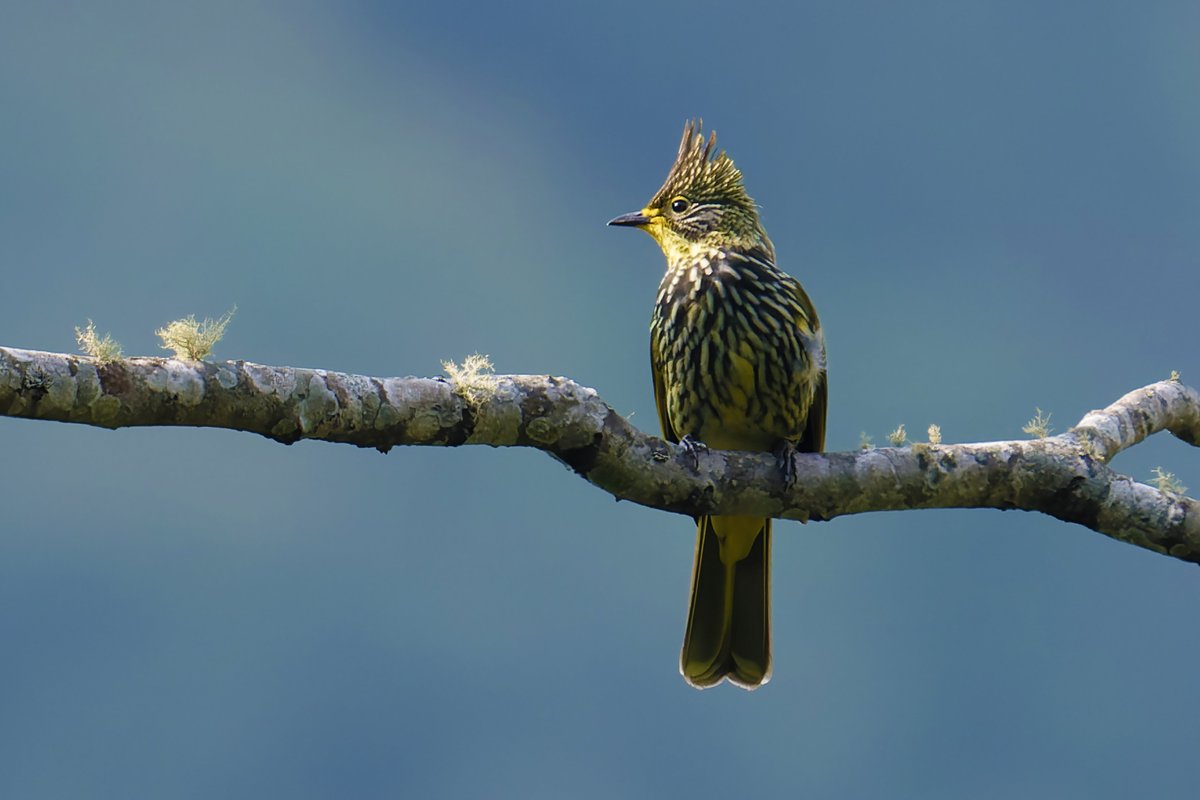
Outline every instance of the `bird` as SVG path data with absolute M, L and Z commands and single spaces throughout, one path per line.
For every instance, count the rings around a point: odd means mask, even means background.
M 701 120 L 686 122 L 677 155 L 662 186 L 640 211 L 619 215 L 607 224 L 640 229 L 650 234 L 666 257 L 666 270 L 658 288 L 650 325 L 651 363 L 655 401 L 663 438 L 683 446 L 698 467 L 700 454 L 709 449 L 774 452 L 787 483 L 795 482 L 794 453 L 823 451 L 826 425 L 827 381 L 824 336 L 816 310 L 800 282 L 777 267 L 775 249 L 760 220 L 758 206 L 745 191 L 742 174 L 724 150 L 717 151 L 715 130 L 706 139 Z M 702 689 L 727 681 L 748 691 L 758 688 L 771 678 L 770 587 L 771 519 L 744 515 L 696 515 L 697 534 L 686 627 L 680 659 L 680 672 L 689 685 Z

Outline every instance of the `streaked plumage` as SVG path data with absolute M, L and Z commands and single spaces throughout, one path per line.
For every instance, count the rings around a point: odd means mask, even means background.
M 741 174 L 724 152 L 715 152 L 715 133 L 706 141 L 697 123 L 686 125 L 677 156 L 665 183 L 642 211 L 617 217 L 610 224 L 636 226 L 653 235 L 666 256 L 667 269 L 659 288 L 651 322 L 651 358 L 656 402 L 664 438 L 691 446 L 777 452 L 786 458 L 795 450 L 820 452 L 824 442 L 826 391 L 824 342 L 817 314 L 800 283 L 776 267 L 774 249 L 759 220 L 756 206 L 743 187 Z M 698 532 L 688 621 L 681 658 L 681 672 L 689 683 L 702 689 L 725 680 L 752 690 L 770 677 L 770 519 L 734 516 L 698 517 Z

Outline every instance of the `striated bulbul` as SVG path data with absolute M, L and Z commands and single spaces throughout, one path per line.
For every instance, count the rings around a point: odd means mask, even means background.
M 651 361 L 655 398 L 663 436 L 695 453 L 702 448 L 775 452 L 790 482 L 793 452 L 823 450 L 827 391 L 824 339 L 815 308 L 799 282 L 777 268 L 774 248 L 759 219 L 757 207 L 744 188 L 741 174 L 724 151 L 717 152 L 715 133 L 706 140 L 698 123 L 686 124 L 676 159 L 663 185 L 642 210 L 617 217 L 608 224 L 640 228 L 657 240 L 668 265 L 659 287 L 651 319 Z M 679 669 L 688 684 L 704 689 L 725 680 L 749 690 L 768 682 L 771 672 L 770 611 L 770 518 L 723 516 L 698 516 L 690 604 Z

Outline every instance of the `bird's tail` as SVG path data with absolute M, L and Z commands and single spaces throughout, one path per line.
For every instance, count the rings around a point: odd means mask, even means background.
M 736 685 L 751 690 L 769 681 L 771 670 L 770 628 L 770 520 L 761 518 L 704 516 L 698 519 L 697 539 L 688 619 L 681 656 L 681 674 L 690 684 L 698 688 L 708 688 L 726 678 Z

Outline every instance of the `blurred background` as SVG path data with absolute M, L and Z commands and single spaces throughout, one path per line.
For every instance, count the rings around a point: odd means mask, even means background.
M 161 354 L 153 330 L 174 318 L 239 309 L 215 357 L 386 375 L 438 375 L 441 360 L 488 352 L 499 371 L 565 375 L 591 386 L 644 430 L 657 431 L 649 374 L 647 322 L 664 261 L 649 237 L 603 224 L 644 204 L 668 171 L 684 119 L 701 115 L 741 167 L 785 268 L 801 279 L 821 311 L 830 349 L 829 449 L 851 449 L 904 423 L 915 439 L 936 422 L 948 442 L 1015 438 L 1039 406 L 1061 432 L 1087 411 L 1175 371 L 1200 386 L 1195 310 L 1200 291 L 1200 8 L 1197 4 L 950 2 L 538 4 L 328 2 L 164 4 L 6 3 L 0 34 L 0 345 L 74 352 L 73 328 L 91 318 L 131 354 Z M 1192 796 L 1200 713 L 1197 569 L 1047 518 L 1018 512 L 904 512 L 778 526 L 775 542 L 775 676 L 760 692 L 690 690 L 676 672 L 695 533 L 689 520 L 610 499 L 538 452 L 481 448 L 369 450 L 309 442 L 290 447 L 224 430 L 107 430 L 0 418 L 0 795 L 7 797 L 589 797 L 770 796 L 942 798 Z M 1115 467 L 1143 481 L 1160 465 L 1200 491 L 1200 454 L 1164 435 L 1118 457 Z

